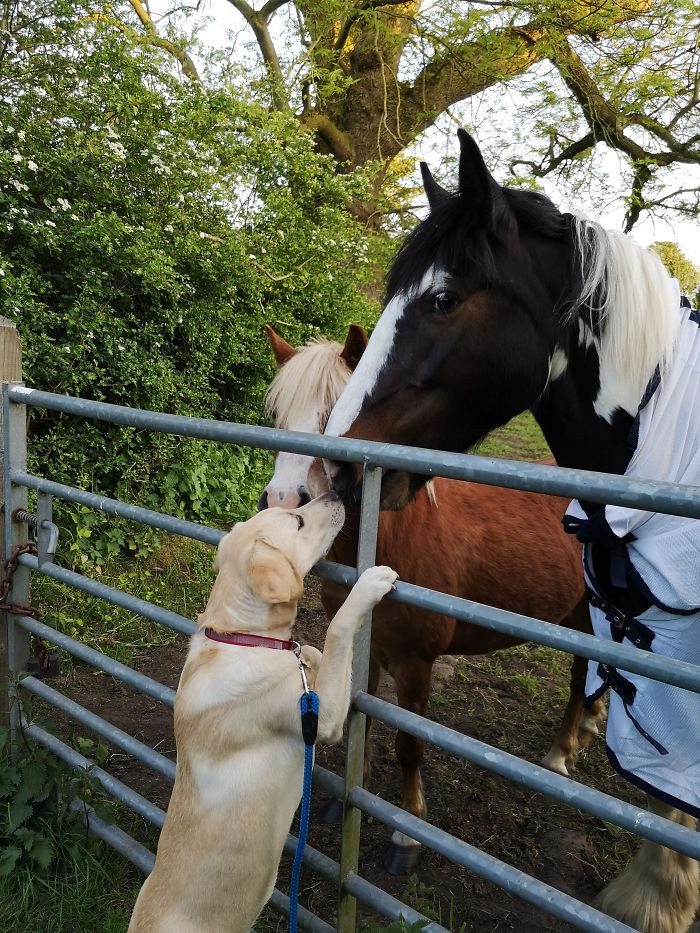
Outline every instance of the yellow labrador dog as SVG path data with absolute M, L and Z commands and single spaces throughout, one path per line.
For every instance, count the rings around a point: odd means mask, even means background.
M 328 493 L 295 510 L 270 509 L 235 527 L 220 542 L 214 566 L 218 573 L 204 613 L 198 619 L 199 630 L 193 635 L 174 704 L 178 769 L 153 871 L 139 892 L 128 933 L 247 933 L 272 892 L 285 839 L 301 797 L 304 753 L 299 704 L 303 688 L 299 662 L 289 641 L 306 572 L 325 554 L 344 521 L 344 508 L 334 493 Z M 364 616 L 391 590 L 397 574 L 385 566 L 364 571 L 328 628 L 323 654 L 310 645 L 300 648 L 309 683 L 319 696 L 318 740 L 339 741 L 349 705 L 353 638 Z

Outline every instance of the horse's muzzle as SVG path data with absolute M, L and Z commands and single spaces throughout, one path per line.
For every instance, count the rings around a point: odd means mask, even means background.
M 386 511 L 397 511 L 402 509 L 408 504 L 426 478 L 402 471 L 390 470 L 383 475 L 380 502 L 380 509 Z M 362 468 L 359 464 L 342 463 L 331 461 L 325 461 L 324 466 L 333 489 L 340 497 L 346 507 L 358 506 L 361 500 L 362 490 Z

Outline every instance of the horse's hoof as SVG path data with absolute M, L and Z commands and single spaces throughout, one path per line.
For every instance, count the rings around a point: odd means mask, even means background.
M 567 757 L 561 749 L 553 747 L 542 760 L 542 766 L 565 777 L 569 777 L 569 772 L 567 766 Z
M 384 865 L 386 871 L 393 876 L 401 876 L 411 874 L 419 864 L 422 846 L 411 839 L 411 844 L 406 845 L 399 844 L 392 840 L 385 854 Z
M 323 823 L 330 825 L 339 825 L 342 823 L 343 813 L 343 804 L 338 800 L 334 798 L 327 802 L 327 804 L 321 809 L 321 819 Z

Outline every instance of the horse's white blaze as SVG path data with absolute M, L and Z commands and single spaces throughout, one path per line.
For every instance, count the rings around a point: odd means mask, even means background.
M 441 287 L 445 281 L 445 274 L 431 266 L 426 272 L 418 285 L 408 291 L 397 292 L 387 305 L 381 315 L 358 365 L 333 409 L 324 433 L 333 436 L 339 436 L 347 432 L 357 417 L 364 401 L 376 384 L 377 380 L 389 357 L 394 344 L 397 325 L 403 316 L 407 304 L 430 287 Z
M 265 489 L 268 495 L 268 506 L 273 507 L 294 508 L 299 505 L 300 493 L 306 491 L 307 478 L 314 460 L 312 456 L 280 451 L 275 460 L 275 469 L 273 475 Z M 307 417 L 289 425 L 289 430 L 318 434 L 320 430 L 321 411 L 314 409 Z

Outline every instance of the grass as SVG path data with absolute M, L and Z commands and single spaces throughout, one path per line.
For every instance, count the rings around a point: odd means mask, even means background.
M 142 878 L 139 873 L 117 853 L 106 845 L 92 843 L 77 861 L 66 859 L 55 868 L 44 873 L 38 873 L 25 867 L 0 880 L 0 929 L 17 933 L 95 933 L 124 933 Z
M 517 460 L 530 460 L 534 461 L 551 457 L 551 453 L 536 421 L 530 412 L 526 412 L 513 420 L 507 425 L 492 432 L 474 452 L 482 455 Z

